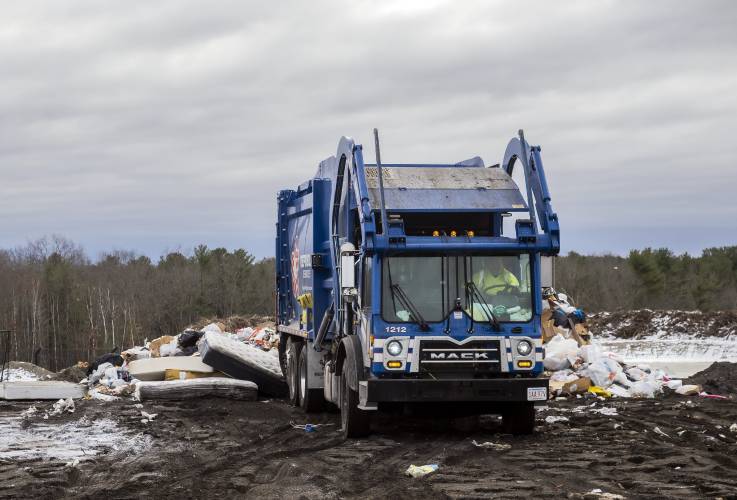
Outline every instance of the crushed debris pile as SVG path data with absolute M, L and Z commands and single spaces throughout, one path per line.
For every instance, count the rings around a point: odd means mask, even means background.
M 278 352 L 279 338 L 269 318 L 260 316 L 236 317 L 221 321 L 212 321 L 203 325 L 193 325 L 177 335 L 160 337 L 123 351 L 106 354 L 91 363 L 81 362 L 55 374 L 29 363 L 10 362 L 0 399 L 48 399 L 85 398 L 112 401 L 132 396 L 136 393 L 136 386 L 144 382 L 158 382 L 146 393 L 149 400 L 159 394 L 165 399 L 207 396 L 231 396 L 238 399 L 255 399 L 257 391 L 270 395 L 284 395 L 284 381 L 279 367 Z M 220 350 L 239 354 L 221 366 L 223 356 L 210 356 L 213 360 L 208 364 L 202 356 L 208 345 L 207 338 L 210 345 L 221 346 Z M 248 382 L 239 385 L 227 377 Z M 239 327 L 230 332 L 229 327 Z M 78 390 L 70 391 L 75 385 Z M 208 377 L 209 381 L 199 380 Z

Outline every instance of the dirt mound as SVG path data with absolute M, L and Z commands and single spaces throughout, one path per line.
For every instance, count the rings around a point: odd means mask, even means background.
M 83 379 L 87 377 L 86 368 L 78 364 L 64 369 L 58 372 L 55 377 L 57 381 L 58 380 L 72 382 L 77 383 Z
M 726 362 L 715 362 L 706 369 L 694 375 L 688 379 L 688 383 L 701 385 L 706 392 L 721 395 L 737 395 L 737 364 Z
M 11 361 L 7 363 L 5 368 L 8 370 L 23 370 L 32 374 L 36 376 L 39 380 L 46 379 L 54 378 L 55 376 L 54 372 L 52 372 L 44 368 L 29 362 L 15 361 Z
M 724 338 L 732 336 L 737 337 L 737 311 L 713 311 L 709 312 L 691 311 L 656 311 L 645 309 L 641 310 L 608 312 L 597 313 L 590 316 L 587 321 L 590 329 L 595 336 L 609 336 L 625 339 L 635 339 L 657 335 L 687 335 L 697 337 L 715 337 Z

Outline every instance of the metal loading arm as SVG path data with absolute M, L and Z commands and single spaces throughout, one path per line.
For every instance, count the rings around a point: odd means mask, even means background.
M 527 191 L 527 201 L 533 226 L 537 233 L 536 220 L 539 224 L 540 230 L 549 237 L 550 242 L 548 252 L 550 254 L 557 254 L 560 249 L 560 234 L 557 214 L 553 210 L 542 161 L 540 146 L 529 146 L 524 137 L 524 132 L 520 129 L 518 138 L 514 138 L 509 142 L 501 166 L 511 178 L 514 170 L 515 162 L 519 160 L 524 171 Z

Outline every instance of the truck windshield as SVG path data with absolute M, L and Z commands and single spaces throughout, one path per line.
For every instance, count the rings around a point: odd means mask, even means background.
M 392 256 L 384 259 L 382 286 L 382 315 L 384 320 L 390 322 L 417 322 L 403 300 L 399 300 L 391 290 L 398 285 L 424 320 L 428 322 L 441 322 L 454 309 L 458 298 L 466 313 L 473 316 L 474 321 L 491 322 L 487 305 L 492 308 L 494 317 L 500 322 L 526 322 L 532 320 L 532 299 L 531 294 L 530 257 L 526 254 L 514 256 Z M 468 290 L 473 288 L 465 285 L 470 282 L 474 283 L 486 304 L 480 301 Z

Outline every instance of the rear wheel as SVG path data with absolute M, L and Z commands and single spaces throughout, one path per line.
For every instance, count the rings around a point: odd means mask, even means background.
M 302 348 L 302 343 L 290 337 L 287 341 L 286 354 L 286 379 L 289 390 L 289 403 L 294 406 L 299 406 L 299 361 Z
M 503 427 L 506 432 L 517 435 L 532 434 L 534 430 L 535 422 L 535 408 L 533 403 L 519 403 L 512 405 L 504 411 L 502 415 L 503 423 Z
M 298 372 L 299 384 L 299 405 L 308 413 L 321 412 L 324 407 L 324 392 L 322 388 L 316 389 L 308 389 L 308 353 L 306 348 L 302 348 L 300 353 L 299 360 L 299 368 Z
M 347 363 L 344 363 L 342 374 L 341 401 L 340 407 L 341 413 L 342 433 L 345 438 L 350 438 L 363 437 L 369 434 L 370 430 L 370 414 L 367 412 L 358 408 L 359 400 L 358 393 L 350 388 L 348 381 L 352 373 Z

